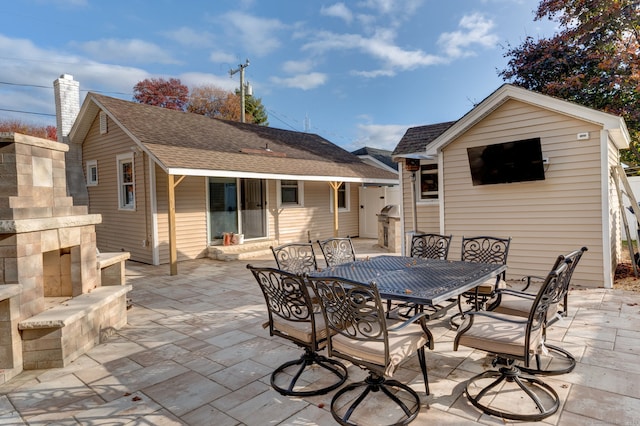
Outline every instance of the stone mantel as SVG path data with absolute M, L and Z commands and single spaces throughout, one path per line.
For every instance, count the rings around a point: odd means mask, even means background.
M 12 220 L 0 220 L 0 234 L 11 234 L 35 232 L 54 229 L 85 226 L 98 224 L 102 222 L 102 218 L 100 214 L 86 214 L 82 215 L 55 217 L 30 219 Z

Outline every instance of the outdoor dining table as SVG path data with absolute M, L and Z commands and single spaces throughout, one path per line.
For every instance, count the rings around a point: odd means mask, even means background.
M 375 282 L 382 298 L 407 302 L 422 306 L 428 306 L 437 311 L 435 317 L 443 315 L 446 310 L 455 304 L 457 296 L 500 274 L 506 270 L 506 265 L 434 259 L 429 259 L 399 256 L 382 255 L 330 267 L 311 273 L 312 277 L 339 277 L 363 283 Z M 443 302 L 451 302 L 443 307 Z

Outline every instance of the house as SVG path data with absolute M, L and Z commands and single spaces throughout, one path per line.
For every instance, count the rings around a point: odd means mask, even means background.
M 127 101 L 89 92 L 69 133 L 69 145 L 81 147 L 90 211 L 102 214 L 102 223 L 96 227 L 97 246 L 102 251 L 129 251 L 133 260 L 155 265 L 208 256 L 210 246 L 223 245 L 226 235 L 236 235 L 230 241 L 248 245 L 255 241 L 270 245 L 327 238 L 334 236 L 359 236 L 359 188 L 366 184 L 391 185 L 398 183 L 397 174 L 370 165 L 318 135 L 222 120 Z
M 557 255 L 585 246 L 589 248 L 575 274 L 573 282 L 579 285 L 612 287 L 614 274 L 621 252 L 621 213 L 611 167 L 619 164 L 619 150 L 628 148 L 630 139 L 626 125 L 621 118 L 565 101 L 505 84 L 457 121 L 409 129 L 392 154 L 402 164 L 401 183 L 403 190 L 404 234 L 417 230 L 454 235 L 449 259 L 459 258 L 461 238 L 480 235 L 512 237 L 507 272 L 510 278 L 546 274 Z

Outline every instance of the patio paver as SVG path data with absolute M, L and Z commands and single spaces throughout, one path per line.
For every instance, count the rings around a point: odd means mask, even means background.
M 127 326 L 106 337 L 105 341 L 65 368 L 24 372 L 0 387 L 0 424 L 23 425 L 139 425 L 335 425 L 329 410 L 332 394 L 305 398 L 284 397 L 269 386 L 271 371 L 284 360 L 298 357 L 301 351 L 289 342 L 269 335 L 262 325 L 268 316 L 260 290 L 245 265 L 276 266 L 270 256 L 250 260 L 225 262 L 206 259 L 178 263 L 178 275 L 170 277 L 168 265 L 156 267 L 128 261 L 126 279 L 133 287 Z M 637 424 L 640 405 L 640 294 L 621 290 L 574 289 L 569 296 L 569 316 L 548 333 L 550 340 L 571 350 L 579 361 L 573 373 L 544 379 L 558 390 L 562 400 L 561 411 L 545 420 L 541 424 Z M 456 352 L 451 348 L 455 332 L 449 329 L 446 317 L 430 324 L 436 340 L 435 351 L 427 353 L 431 395 L 425 396 L 418 363 L 412 360 L 397 370 L 398 378 L 408 381 L 421 396 L 423 407 L 414 424 L 505 424 L 503 420 L 484 415 L 468 403 L 463 393 L 464 381 L 473 375 L 490 367 L 490 358 L 485 353 L 462 348 Z M 356 251 L 363 256 L 381 253 L 374 240 L 356 240 Z M 364 375 L 357 367 L 349 366 L 352 381 Z M 372 418 L 378 417 L 372 408 Z

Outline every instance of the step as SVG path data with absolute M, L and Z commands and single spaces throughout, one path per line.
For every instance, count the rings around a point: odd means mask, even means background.
M 272 239 L 267 240 L 263 240 L 248 242 L 242 244 L 225 246 L 221 245 L 213 245 L 208 247 L 208 257 L 213 259 L 226 261 L 250 259 L 256 257 L 273 256 L 270 247 L 277 245 L 277 241 Z

